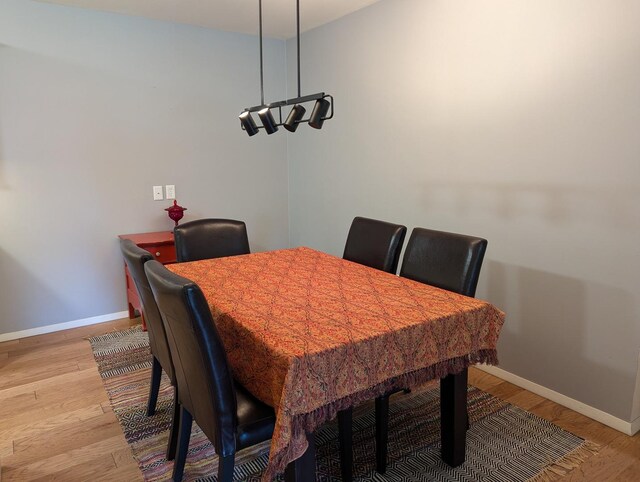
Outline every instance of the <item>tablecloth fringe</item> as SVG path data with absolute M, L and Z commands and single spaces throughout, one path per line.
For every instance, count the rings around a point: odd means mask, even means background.
M 322 424 L 335 418 L 338 412 L 399 389 L 416 387 L 432 380 L 459 373 L 470 366 L 478 364 L 498 365 L 497 349 L 481 349 L 471 354 L 447 360 L 425 368 L 404 374 L 362 391 L 331 403 L 308 413 L 295 416 L 292 421 L 292 440 L 305 440 L 304 444 L 291 444 L 276 454 L 271 454 L 271 459 L 266 471 L 262 475 L 262 481 L 271 481 L 275 475 L 284 471 L 288 462 L 297 459 L 306 451 L 307 445 L 305 432 L 313 432 Z

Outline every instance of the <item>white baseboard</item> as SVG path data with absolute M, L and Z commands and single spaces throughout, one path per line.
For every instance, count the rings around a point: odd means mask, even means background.
M 640 432 L 640 417 L 637 418 L 631 422 L 630 427 L 630 435 L 634 435 L 639 432 Z
M 65 330 L 85 326 L 106 322 L 128 317 L 128 310 L 119 312 L 96 316 L 77 320 L 23 330 L 9 333 L 0 334 L 0 342 L 9 341 L 22 338 Z
M 640 430 L 640 418 L 630 422 L 618 418 L 610 414 L 590 406 L 550 389 L 535 383 L 497 367 L 484 365 L 475 365 L 475 367 L 495 376 L 566 407 L 610 427 L 627 435 L 633 435 Z

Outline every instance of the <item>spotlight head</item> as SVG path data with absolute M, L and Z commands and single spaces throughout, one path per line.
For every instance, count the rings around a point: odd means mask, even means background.
M 295 132 L 298 127 L 300 121 L 303 117 L 306 111 L 306 110 L 301 104 L 296 104 L 292 109 L 283 125 L 285 129 L 291 132 Z
M 258 112 L 258 116 L 259 116 L 267 134 L 272 134 L 278 131 L 278 127 L 269 108 L 266 107 L 259 111 Z
M 310 126 L 317 129 L 321 129 L 325 119 L 324 119 L 331 105 L 329 101 L 323 98 L 317 100 L 312 111 L 309 122 Z
M 250 137 L 258 133 L 259 131 L 257 126 L 249 111 L 243 111 L 239 116 L 240 121 L 245 130 Z

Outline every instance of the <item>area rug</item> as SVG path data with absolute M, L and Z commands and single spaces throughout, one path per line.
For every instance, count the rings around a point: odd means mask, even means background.
M 375 471 L 375 422 L 373 404 L 366 404 L 354 410 L 353 429 L 354 458 L 353 465 L 354 481 L 546 481 L 565 475 L 597 450 L 597 446 L 570 433 L 543 419 L 499 399 L 472 386 L 468 387 L 468 407 L 471 425 L 467 435 L 466 462 L 459 467 L 452 468 L 443 463 L 440 457 L 439 391 L 437 383 L 411 391 L 410 395 L 401 393 L 391 397 L 390 410 L 387 472 L 382 476 Z M 145 415 L 150 377 L 151 361 L 147 334 L 138 327 L 90 338 L 94 355 L 114 411 L 121 424 L 128 443 L 146 481 L 170 480 L 173 463 L 165 459 L 173 400 L 173 389 L 163 374 L 156 415 L 149 417 Z M 213 482 L 217 480 L 217 457 L 211 444 L 195 423 L 185 469 L 185 481 Z M 316 481 L 340 482 L 340 469 L 336 421 L 325 424 L 316 433 L 317 455 Z M 237 453 L 234 480 L 246 482 L 258 482 L 268 459 L 269 442 Z

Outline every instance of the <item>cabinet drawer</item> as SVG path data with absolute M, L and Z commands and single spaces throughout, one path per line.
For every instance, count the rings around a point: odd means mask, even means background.
M 163 264 L 172 263 L 176 263 L 176 249 L 174 245 L 170 244 L 163 244 L 158 246 L 144 246 L 144 248 L 152 254 L 155 259 Z
M 147 250 L 153 255 L 156 260 L 163 264 L 172 263 L 176 263 L 176 254 L 174 245 L 159 245 L 155 246 L 151 245 L 152 246 L 144 246 L 143 249 Z

